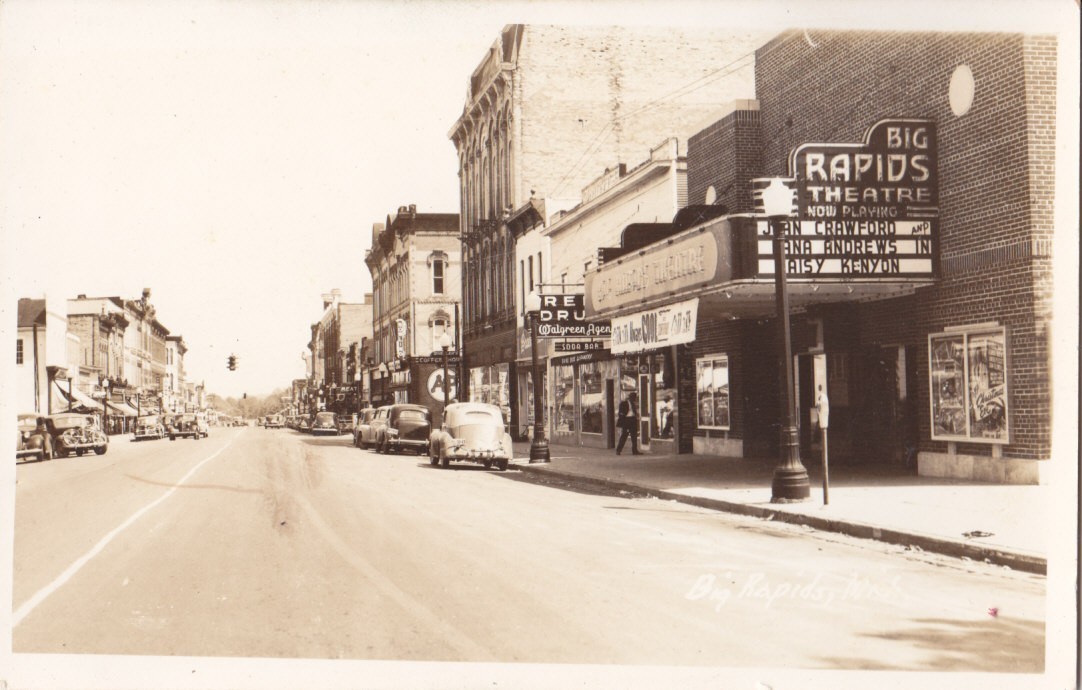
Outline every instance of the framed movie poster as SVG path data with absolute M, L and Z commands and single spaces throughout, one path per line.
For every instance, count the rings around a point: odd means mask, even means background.
M 729 429 L 731 424 L 730 415 L 729 381 L 728 360 L 726 355 L 714 355 L 696 361 L 697 427 L 701 429 Z
M 1009 442 L 1008 423 L 1006 333 L 1003 328 L 993 330 L 975 329 L 971 332 L 964 329 L 929 336 L 929 356 L 931 435 L 934 440 L 1000 443 Z

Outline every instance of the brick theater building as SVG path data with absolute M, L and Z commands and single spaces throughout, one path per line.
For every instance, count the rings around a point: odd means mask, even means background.
M 784 223 L 800 441 L 805 463 L 819 460 L 815 402 L 819 392 L 829 396 L 831 461 L 907 466 L 919 474 L 1009 483 L 1038 483 L 1051 454 L 1050 344 L 1057 43 L 1051 37 L 1011 34 L 796 31 L 780 34 L 756 51 L 756 101 L 745 102 L 688 141 L 688 204 L 724 204 L 729 214 L 674 234 L 618 262 L 607 263 L 586 276 L 587 318 L 612 320 L 614 353 L 630 356 L 647 348 L 669 347 L 678 372 L 679 451 L 726 456 L 775 457 L 778 449 L 778 349 L 774 318 L 774 272 L 769 225 L 753 215 L 752 178 L 791 177 L 797 192 L 797 213 Z

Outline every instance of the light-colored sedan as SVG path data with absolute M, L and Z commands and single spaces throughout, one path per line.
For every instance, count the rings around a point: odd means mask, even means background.
M 372 426 L 372 422 L 379 411 L 375 408 L 365 408 L 358 413 L 356 425 L 353 430 L 353 446 L 360 448 L 365 448 L 370 444 L 374 443 L 374 438 Z
M 512 440 L 505 428 L 501 409 L 493 404 L 469 402 L 449 404 L 445 407 L 442 425 L 430 434 L 429 453 L 431 464 L 448 468 L 451 462 L 465 461 L 483 464 L 486 469 L 494 465 L 501 471 L 505 470 L 513 456 Z

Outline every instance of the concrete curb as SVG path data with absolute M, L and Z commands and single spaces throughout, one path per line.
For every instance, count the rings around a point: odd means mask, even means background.
M 1006 566 L 1016 570 L 1042 575 L 1047 575 L 1047 558 L 1036 554 L 1008 550 L 924 534 L 874 526 L 856 521 L 827 518 L 712 498 L 691 495 L 629 483 L 553 469 L 544 466 L 515 463 L 512 467 L 521 471 L 539 475 L 548 475 L 585 486 L 596 486 L 637 493 L 709 509 L 810 527 L 815 529 L 905 546 L 912 546 L 931 553 Z

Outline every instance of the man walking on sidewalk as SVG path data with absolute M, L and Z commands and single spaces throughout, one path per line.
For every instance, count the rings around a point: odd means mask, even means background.
M 620 455 L 627 439 L 630 435 L 633 455 L 641 454 L 638 449 L 638 402 L 636 393 L 632 392 L 620 404 L 618 411 L 618 425 L 622 430 L 615 454 Z

